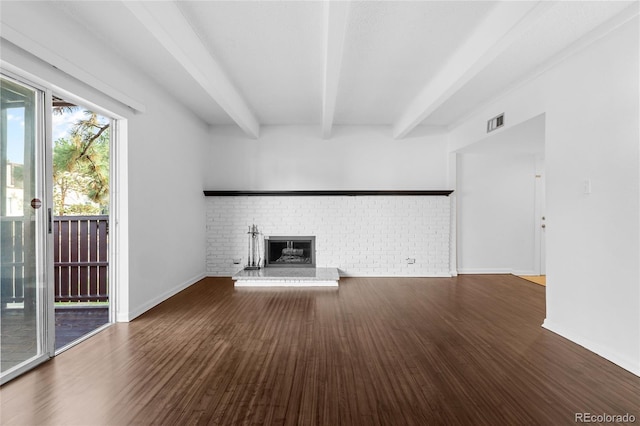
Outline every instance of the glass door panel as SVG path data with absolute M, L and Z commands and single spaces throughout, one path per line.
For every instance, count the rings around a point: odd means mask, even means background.
M 1 103 L 0 142 L 0 371 L 0 382 L 4 383 L 15 375 L 48 357 L 47 345 L 46 296 L 45 278 L 46 274 L 46 263 L 44 253 L 46 242 L 47 206 L 44 202 L 43 159 L 44 136 L 43 113 L 44 92 L 4 76 L 0 80 Z

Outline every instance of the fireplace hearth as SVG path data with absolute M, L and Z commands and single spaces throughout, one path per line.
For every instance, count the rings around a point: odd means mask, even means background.
M 316 262 L 315 257 L 315 236 L 270 236 L 265 239 L 265 267 L 315 267 Z

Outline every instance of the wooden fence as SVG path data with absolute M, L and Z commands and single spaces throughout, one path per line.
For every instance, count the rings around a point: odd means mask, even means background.
M 54 218 L 54 258 L 55 300 L 61 302 L 87 302 L 108 301 L 108 216 L 63 216 Z
M 108 273 L 108 215 L 99 216 L 67 216 L 55 217 L 53 223 L 55 302 L 91 302 L 108 301 L 109 294 Z M 2 241 L 2 250 L 0 254 L 2 267 L 0 284 L 3 304 L 14 302 L 18 303 L 25 302 L 25 284 L 34 279 L 31 272 L 35 265 L 35 254 L 28 251 L 33 245 L 34 223 L 25 223 L 22 217 L 4 217 L 0 229 L 0 237 Z

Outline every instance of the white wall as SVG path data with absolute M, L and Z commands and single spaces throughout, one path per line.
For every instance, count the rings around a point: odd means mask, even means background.
M 263 126 L 258 140 L 250 140 L 237 127 L 214 127 L 206 177 L 207 189 L 242 190 L 300 190 L 373 189 L 377 190 L 418 189 L 448 189 L 447 180 L 448 161 L 447 136 L 443 133 L 428 134 L 404 140 L 393 140 L 389 126 L 335 126 L 332 139 L 322 140 L 320 126 Z
M 343 275 L 404 276 L 449 276 L 451 272 L 449 249 L 456 242 L 450 240 L 450 198 L 444 197 L 437 205 L 446 204 L 442 209 L 431 206 L 438 197 L 330 197 L 316 206 L 317 197 L 276 197 L 279 209 L 260 197 L 250 197 L 243 205 L 227 210 L 228 204 L 243 199 L 226 199 L 215 204 L 208 200 L 208 232 L 207 270 L 210 275 L 233 275 L 239 267 L 230 261 L 234 258 L 246 257 L 246 227 L 254 222 L 271 235 L 316 235 L 319 265 L 338 267 Z M 251 140 L 235 127 L 217 127 L 213 129 L 207 174 L 207 189 L 238 190 L 436 190 L 449 189 L 448 136 L 441 131 L 421 127 L 412 138 L 394 140 L 389 126 L 334 126 L 332 139 L 322 140 L 320 126 L 301 126 L 262 126 L 259 139 Z M 407 265 L 406 257 L 416 258 L 416 264 Z M 297 217 L 289 216 L 295 210 Z
M 262 234 L 261 239 L 267 236 L 316 236 L 317 267 L 337 267 L 342 275 L 369 276 L 449 276 L 450 212 L 450 199 L 445 196 L 236 196 L 230 197 L 216 196 L 207 198 L 207 273 L 212 276 L 232 276 L 246 264 L 248 255 L 248 226 L 256 224 Z M 242 259 L 241 264 L 234 264 L 233 259 Z M 415 259 L 415 263 L 409 264 L 407 258 Z M 259 251 L 263 256 L 264 250 L 261 245 Z
M 543 175 L 545 119 L 544 115 L 540 115 L 503 131 L 492 133 L 478 141 L 456 152 L 457 162 L 458 240 L 457 249 L 459 273 L 512 273 L 520 275 L 532 275 L 540 272 L 540 234 L 542 199 L 536 191 Z
M 633 22 L 569 61 L 547 77 L 549 85 L 557 88 L 556 103 L 550 104 L 547 125 L 547 154 L 548 272 L 552 280 L 549 287 L 546 326 L 576 340 L 584 340 L 585 345 L 640 374 L 640 252 L 639 248 L 640 188 L 638 79 L 639 73 L 638 18 Z M 583 181 L 591 178 L 593 191 L 590 195 L 583 194 Z
M 128 281 L 128 290 L 118 298 L 117 314 L 118 320 L 129 320 L 205 275 L 204 246 L 205 210 L 202 192 L 203 186 L 205 149 L 208 143 L 208 128 L 172 99 L 165 95 L 165 91 L 129 65 L 100 41 L 94 39 L 85 29 L 70 21 L 55 9 L 42 3 L 17 2 L 2 4 L 2 20 L 19 29 L 28 39 L 28 45 L 61 57 L 90 74 L 94 78 L 147 106 L 145 113 L 137 113 L 87 85 L 75 79 L 9 43 L 2 42 L 2 60 L 113 112 L 127 120 L 128 134 L 118 147 L 128 164 L 122 164 L 121 173 L 129 181 L 123 182 L 121 202 L 122 214 L 115 228 L 129 233 L 122 238 L 129 244 L 122 247 L 120 266 L 127 270 L 123 279 Z
M 547 247 L 547 315 L 544 326 L 586 347 L 636 374 L 640 374 L 640 175 L 638 78 L 639 72 L 638 16 L 587 47 L 576 52 L 544 74 L 486 106 L 451 132 L 452 146 L 455 150 L 483 139 L 487 119 L 505 111 L 506 129 L 542 113 L 546 113 L 545 159 L 546 179 Z M 582 192 L 585 179 L 591 179 L 593 191 L 588 196 Z
M 145 99 L 151 104 L 147 112 L 129 121 L 129 188 L 130 316 L 136 316 L 205 276 L 204 253 L 206 242 L 204 233 L 205 225 L 205 211 L 203 195 L 204 158 L 208 141 L 208 129 L 190 113 L 183 110 L 169 99 L 156 96 L 159 91 L 155 88 Z
M 489 153 L 485 154 L 459 154 L 457 167 L 458 175 L 457 195 L 458 215 L 458 273 L 495 273 L 534 274 L 536 269 L 535 242 L 535 181 L 536 157 L 528 155 L 499 155 Z

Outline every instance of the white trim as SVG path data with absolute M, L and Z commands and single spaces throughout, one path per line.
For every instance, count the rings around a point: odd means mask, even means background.
M 477 269 L 472 268 L 468 269 L 459 269 L 457 274 L 466 275 L 471 275 L 478 274 L 476 275 L 491 274 L 502 274 L 520 276 L 518 275 L 535 276 L 540 275 L 534 270 L 517 270 L 506 268 L 481 268 Z
M 36 273 L 34 277 L 35 281 L 36 303 L 36 351 L 41 352 L 0 374 L 0 385 L 4 384 L 44 362 L 49 360 L 53 355 L 55 322 L 54 311 L 54 284 L 50 282 L 53 278 L 53 263 L 52 234 L 48 233 L 49 221 L 49 209 L 52 205 L 51 187 L 52 183 L 52 161 L 49 161 L 51 153 L 51 116 L 47 108 L 52 97 L 51 92 L 48 88 L 31 79 L 28 74 L 9 70 L 0 63 L 0 76 L 9 80 L 14 80 L 17 84 L 35 92 L 34 121 L 33 163 L 32 164 L 34 180 L 33 185 L 35 190 L 32 196 L 43 201 L 41 209 L 35 213 L 34 220 L 35 244 L 34 249 Z M 25 156 L 24 162 L 26 167 L 28 160 Z
M 10 42 L 63 72 L 94 88 L 104 94 L 124 105 L 136 111 L 144 113 L 146 109 L 145 105 L 114 88 L 86 71 L 73 64 L 44 46 L 3 22 L 2 31 L 2 38 Z
M 127 322 L 131 321 L 149 310 L 159 304 L 183 290 L 187 288 L 206 277 L 206 273 L 202 273 L 184 281 L 171 289 L 159 295 L 140 306 L 129 311 L 125 319 L 123 313 L 119 313 L 118 322 Z
M 450 200 L 449 234 L 449 267 L 451 276 L 457 276 L 458 262 L 457 263 L 458 257 L 457 253 L 458 251 L 458 225 L 457 196 L 455 183 L 452 185 L 451 181 L 456 182 L 457 159 L 457 154 L 453 153 L 450 153 L 449 158 L 449 170 L 450 180 L 449 185 L 454 188 L 454 192 L 449 196 Z
M 534 221 L 534 259 L 533 259 L 536 275 L 544 275 L 546 270 L 545 265 L 546 260 L 544 256 L 546 238 L 542 238 L 545 231 L 542 225 L 546 223 L 541 219 L 546 216 L 546 195 L 545 186 L 546 178 L 544 164 L 544 158 L 537 158 L 535 162 L 535 180 L 534 184 L 535 198 L 534 212 L 535 216 Z M 545 126 L 546 124 L 546 116 L 545 118 Z
M 542 327 L 585 348 L 586 349 L 608 360 L 626 370 L 640 377 L 640 364 L 639 360 L 634 360 L 611 350 L 607 347 L 593 341 L 584 336 L 562 327 L 556 323 L 554 323 L 547 318 L 543 322 Z
M 512 274 L 514 270 L 507 268 L 480 268 L 476 269 L 472 268 L 468 269 L 466 268 L 458 269 L 458 274 L 464 275 L 469 274 Z
M 51 358 L 55 355 L 55 293 L 54 262 L 54 247 L 53 230 L 49 232 L 48 227 L 54 223 L 49 223 L 49 212 L 54 215 L 53 184 L 53 158 L 52 117 L 49 108 L 52 104 L 52 99 L 53 95 L 51 89 L 44 89 L 44 104 L 42 107 L 44 130 L 44 140 L 42 149 L 44 150 L 44 158 L 39 166 L 43 171 L 44 174 L 43 179 L 44 183 L 43 192 L 41 195 L 45 209 L 45 243 L 46 257 L 45 266 L 46 270 L 44 279 L 46 283 L 44 300 L 46 301 L 45 310 L 46 319 L 43 325 L 46 329 L 45 336 L 45 345 L 44 349 Z
M 383 274 L 367 273 L 354 273 L 350 274 L 340 270 L 340 277 L 351 277 L 355 278 L 359 277 L 382 278 L 440 278 L 449 278 L 453 275 L 447 272 L 436 273 L 426 274 L 417 274 L 403 273 L 391 275 L 382 273 Z
M 110 172 L 111 181 L 110 186 L 111 197 L 110 208 L 110 228 L 111 240 L 109 257 L 110 261 L 110 277 L 115 277 L 111 282 L 115 288 L 115 293 L 110 296 L 111 314 L 113 319 L 117 322 L 128 322 L 129 300 L 129 257 L 128 174 L 128 119 L 115 119 L 112 136 L 116 142 L 112 144 L 112 150 L 110 154 L 112 170 Z
M 510 273 L 516 276 L 536 276 L 541 275 L 535 270 L 514 270 Z
M 3 385 L 10 381 L 31 370 L 34 369 L 41 364 L 50 360 L 50 356 L 45 352 L 36 358 L 28 360 L 4 372 L 0 380 L 0 385 Z

